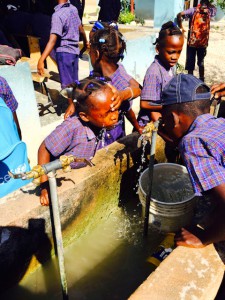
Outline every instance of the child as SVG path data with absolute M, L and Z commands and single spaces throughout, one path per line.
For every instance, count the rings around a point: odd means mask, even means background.
M 44 164 L 48 162 L 52 159 L 56 159 L 61 155 L 74 155 L 81 158 L 89 159 L 94 156 L 96 150 L 101 148 L 109 144 L 114 141 L 107 138 L 106 129 L 110 129 L 115 126 L 118 120 L 118 111 L 116 110 L 112 111 L 111 106 L 113 93 L 109 85 L 105 82 L 101 80 L 86 78 L 76 85 L 75 98 L 76 114 L 69 118 L 68 118 L 51 133 L 42 143 L 38 151 L 38 164 Z M 47 176 L 45 175 L 41 177 L 41 192 L 40 201 L 42 205 L 49 205 L 48 194 L 46 187 Z M 79 168 L 85 166 L 85 163 L 76 163 L 71 164 L 71 168 Z
M 50 36 L 49 41 L 47 45 L 38 62 L 37 68 L 40 75 L 44 75 L 44 62 L 54 47 L 56 51 L 56 59 L 59 71 L 59 74 L 61 83 L 61 87 L 64 88 L 68 85 L 78 80 L 78 72 L 79 50 L 79 31 L 83 38 L 84 49 L 88 48 L 87 47 L 87 42 L 86 35 L 82 26 L 79 18 L 77 9 L 66 0 L 58 0 L 58 4 L 55 8 L 55 11 L 52 16 L 52 20 Z M 72 103 L 72 99 L 68 99 L 69 103 Z
M 131 107 L 131 103 L 125 100 L 130 100 L 139 96 L 140 94 L 140 88 L 138 82 L 131 77 L 131 76 L 127 74 L 122 64 L 118 64 L 119 60 L 123 58 L 123 55 L 126 48 L 126 44 L 124 38 L 121 33 L 116 30 L 113 26 L 108 25 L 108 27 L 103 29 L 96 30 L 92 36 L 90 43 L 90 55 L 91 63 L 93 67 L 94 71 L 99 73 L 110 78 L 112 84 L 118 91 L 118 95 L 114 95 L 114 100 L 112 104 L 112 109 L 118 109 L 120 106 L 119 113 L 119 121 L 117 128 L 115 128 L 109 133 L 117 139 L 125 136 L 124 121 L 123 113 L 128 119 L 138 132 L 141 132 L 141 129 L 137 121 L 134 113 Z
M 18 107 L 18 103 L 10 87 L 7 82 L 4 78 L 0 76 L 0 97 L 3 99 L 7 106 L 11 111 L 13 115 L 13 118 L 17 127 L 18 132 L 20 139 L 22 138 L 21 131 L 16 111 Z
M 161 93 L 164 87 L 172 78 L 175 74 L 175 67 L 181 53 L 184 41 L 183 35 L 180 30 L 173 22 L 169 21 L 163 25 L 155 42 L 157 54 L 153 62 L 148 69 L 145 75 L 141 96 L 140 107 L 140 111 L 138 117 L 138 121 L 141 126 L 145 126 L 148 122 L 152 121 L 156 121 L 160 115 L 161 107 L 160 103 L 161 99 Z
M 201 230 L 196 227 L 191 229 L 190 231 L 183 228 L 176 238 L 177 245 L 196 248 L 203 247 L 208 244 L 225 240 L 225 157 L 224 153 L 225 145 L 225 119 L 221 118 L 216 118 L 209 113 L 210 109 L 210 89 L 203 82 L 192 75 L 186 74 L 179 74 L 170 81 L 163 90 L 162 97 L 162 119 L 163 123 L 160 129 L 161 133 L 164 134 L 164 138 L 170 138 L 178 145 L 179 151 L 186 165 L 196 195 L 208 195 L 215 204 L 216 208 L 211 217 L 211 222 L 205 230 Z

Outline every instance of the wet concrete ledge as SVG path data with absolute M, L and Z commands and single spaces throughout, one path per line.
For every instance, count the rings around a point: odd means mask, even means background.
M 128 300 L 146 300 L 148 299 L 155 300 L 214 300 L 216 296 L 224 275 L 224 265 L 212 244 L 204 248 L 196 249 L 181 247 L 176 248 L 143 283 L 131 296 Z
M 58 191 L 64 246 L 68 245 L 73 240 L 84 234 L 98 224 L 100 220 L 107 219 L 113 210 L 120 210 L 119 203 L 119 199 L 128 196 L 130 188 L 132 189 L 130 173 L 137 177 L 135 165 L 139 166 L 140 156 L 140 150 L 137 151 L 137 144 L 138 134 L 134 133 L 103 149 L 98 151 L 93 160 L 95 166 L 74 170 L 68 173 L 57 171 L 57 179 Z M 32 271 L 52 255 L 54 255 L 51 222 L 51 209 L 41 206 L 39 200 L 39 189 L 31 183 L 30 184 L 13 193 L 1 199 L 0 204 L 0 250 L 2 255 L 0 257 L 0 279 L 5 281 L 4 276 L 5 272 L 9 273 L 15 272 L 14 268 L 19 262 L 23 261 L 26 266 L 23 275 Z M 44 249 L 40 256 L 42 245 Z M 46 244 L 49 246 L 46 251 Z M 21 270 L 17 270 L 21 275 Z M 6 272 L 2 267 L 3 264 Z

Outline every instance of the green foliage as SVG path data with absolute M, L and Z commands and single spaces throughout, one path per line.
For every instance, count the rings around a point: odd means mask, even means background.
M 124 11 L 122 11 L 119 16 L 118 22 L 121 24 L 128 24 L 126 23 L 130 24 L 130 23 L 135 20 L 135 14 L 134 16 L 131 12 L 127 11 L 122 12 Z
M 137 24 L 141 24 L 142 26 L 146 23 L 145 22 L 144 18 L 139 17 L 135 17 L 135 21 Z
M 122 0 L 121 3 L 121 8 L 122 6 L 121 12 L 130 12 L 130 1 L 128 0 Z
M 219 7 L 223 10 L 225 11 L 225 0 L 210 0 L 210 4 L 211 3 Z

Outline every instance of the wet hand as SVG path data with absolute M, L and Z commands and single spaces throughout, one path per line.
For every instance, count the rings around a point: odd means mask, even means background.
M 115 87 L 108 83 L 108 84 L 110 87 L 113 93 L 113 97 L 110 99 L 112 100 L 111 109 L 113 111 L 118 110 L 121 105 L 122 101 L 122 97 L 121 96 L 120 91 L 118 91 Z
M 193 248 L 202 248 L 206 246 L 206 245 L 203 244 L 200 238 L 196 235 L 190 232 L 184 228 L 182 228 L 180 232 L 177 234 L 176 235 L 174 240 L 175 240 L 176 247 L 177 246 L 181 246 Z
M 75 107 L 73 103 L 69 104 L 69 105 L 65 112 L 64 117 L 64 121 L 66 119 L 75 113 Z

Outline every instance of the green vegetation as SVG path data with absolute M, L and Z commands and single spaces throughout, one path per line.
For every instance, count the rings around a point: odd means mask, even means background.
M 223 10 L 225 11 L 225 0 L 210 0 L 211 3 L 219 7 Z
M 128 24 L 126 23 L 130 24 L 130 23 L 135 20 L 135 14 L 134 16 L 131 12 L 127 11 L 124 12 L 122 11 L 119 16 L 118 22 L 121 24 Z
M 133 21 L 142 25 L 143 26 L 145 22 L 143 18 L 140 18 L 131 13 L 130 1 L 128 0 L 123 0 L 121 1 L 121 5 L 122 7 L 121 12 L 119 16 L 118 22 L 121 24 L 129 24 Z

